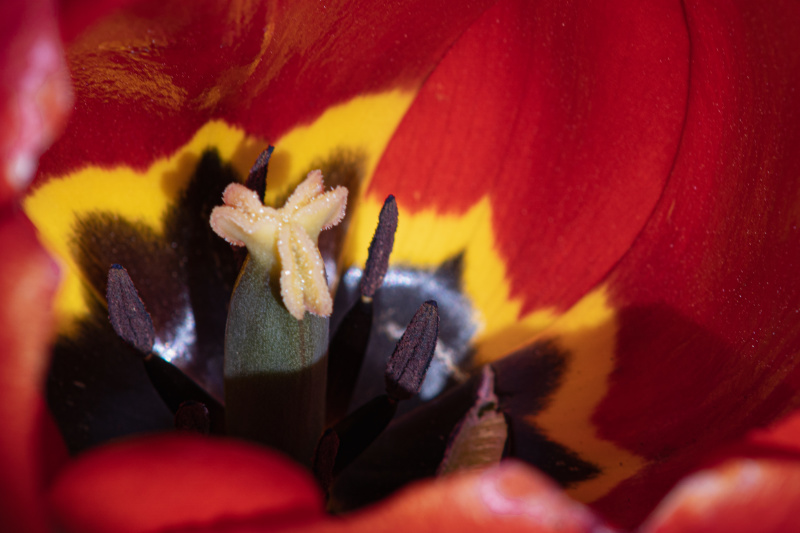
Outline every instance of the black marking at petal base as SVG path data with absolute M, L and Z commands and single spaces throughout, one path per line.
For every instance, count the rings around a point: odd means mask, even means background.
M 368 256 L 360 284 L 360 292 L 362 296 L 372 298 L 382 283 L 388 267 L 398 223 L 398 211 L 396 201 L 393 195 L 389 195 L 386 199 L 380 212 L 378 224 L 369 247 Z
M 344 219 L 336 226 L 320 233 L 318 246 L 325 264 L 326 272 L 329 282 L 338 277 L 337 262 L 341 245 L 350 223 L 351 217 L 357 206 L 357 200 L 360 196 L 362 184 L 366 174 L 367 153 L 363 151 L 345 148 L 336 148 L 327 157 L 313 160 L 306 172 L 318 169 L 322 171 L 326 188 L 341 186 L 348 188 L 348 205 Z
M 407 400 L 418 393 L 434 354 L 438 337 L 439 323 L 438 307 L 435 301 L 427 301 L 420 306 L 402 336 L 388 362 L 385 374 L 386 391 L 389 397 L 396 401 Z
M 542 430 L 529 422 L 529 417 L 544 409 L 551 395 L 558 389 L 570 355 L 560 350 L 551 342 L 540 342 L 492 363 L 495 374 L 495 391 L 500 401 L 501 410 L 507 415 L 509 430 L 510 455 L 528 462 L 547 474 L 564 487 L 596 477 L 601 471 L 598 466 L 582 459 L 578 455 L 561 444 L 550 440 Z
M 90 314 L 78 323 L 69 336 L 59 335 L 54 346 L 46 384 L 46 397 L 49 408 L 71 454 L 75 454 L 115 438 L 137 433 L 170 430 L 173 426 L 173 416 L 152 386 L 141 362 L 141 353 L 117 335 L 108 320 L 106 306 L 93 297 L 90 304 Z
M 275 148 L 271 145 L 261 152 L 251 169 L 245 182 L 245 186 L 258 194 L 259 199 L 263 201 L 266 190 L 268 170 L 268 164 L 271 156 Z
M 153 346 L 155 333 L 152 320 L 126 270 L 121 265 L 115 264 L 108 271 L 106 300 L 107 298 L 109 319 L 116 333 L 124 340 L 130 343 L 143 354 L 149 354 Z
M 222 373 L 225 329 L 228 306 L 239 269 L 233 250 L 230 245 L 214 233 L 209 222 L 211 210 L 217 205 L 227 184 L 240 179 L 235 170 L 229 165 L 222 163 L 216 151 L 209 151 L 203 153 L 192 179 L 173 209 L 164 217 L 165 238 L 175 250 L 180 262 L 181 271 L 179 283 L 183 286 L 194 321 L 195 340 L 187 357 L 181 358 L 179 367 L 210 390 L 217 397 L 222 397 Z
M 70 450 L 74 453 L 107 440 L 132 433 L 169 429 L 173 424 L 172 416 L 152 387 L 135 350 L 119 338 L 109 323 L 105 301 L 108 268 L 116 262 L 125 266 L 152 318 L 155 330 L 154 352 L 167 358 L 219 398 L 222 394 L 222 353 L 228 300 L 238 272 L 231 247 L 214 235 L 208 223 L 211 208 L 218 204 L 223 190 L 230 182 L 242 179 L 229 165 L 223 164 L 214 150 L 204 152 L 189 184 L 165 216 L 163 235 L 141 223 L 127 220 L 114 213 L 96 212 L 84 216 L 75 225 L 70 248 L 86 282 L 90 313 L 76 324 L 71 335 L 57 339 L 47 383 L 48 402 Z

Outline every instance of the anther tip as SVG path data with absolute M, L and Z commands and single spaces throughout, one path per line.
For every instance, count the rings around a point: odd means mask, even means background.
M 438 306 L 436 302 L 432 300 L 424 303 L 420 306 L 399 341 L 387 365 L 385 375 L 387 395 L 394 400 L 399 401 L 410 398 L 418 393 L 434 355 L 438 337 L 439 321 Z
M 108 273 L 106 294 L 110 321 L 115 331 L 122 339 L 131 344 L 139 351 L 144 354 L 150 353 L 154 344 L 155 334 L 153 323 L 126 269 L 118 264 L 113 264 Z
M 389 195 L 386 199 L 380 212 L 378 224 L 369 248 L 368 257 L 360 285 L 360 294 L 366 298 L 372 298 L 382 283 L 388 268 L 389 260 L 393 247 L 398 221 L 398 211 L 396 201 L 393 195 Z

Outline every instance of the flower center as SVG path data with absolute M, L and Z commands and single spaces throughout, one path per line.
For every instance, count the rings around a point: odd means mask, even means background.
M 312 171 L 279 210 L 261 204 L 260 191 L 232 182 L 223 193 L 224 206 L 214 208 L 209 221 L 215 232 L 235 246 L 246 246 L 248 251 L 230 301 L 225 339 L 225 409 L 176 369 L 152 353 L 154 334 L 152 321 L 125 270 L 119 265 L 112 266 L 108 279 L 109 316 L 116 332 L 141 352 L 151 378 L 174 413 L 176 427 L 223 432 L 276 448 L 313 468 L 324 485 L 353 460 L 380 434 L 394 416 L 399 402 L 417 395 L 435 351 L 439 322 L 437 302 L 425 302 L 416 313 L 389 360 L 385 376 L 385 392 L 346 416 L 366 349 L 372 322 L 372 300 L 386 273 L 397 223 L 397 206 L 391 195 L 384 205 L 360 285 L 361 297 L 346 315 L 329 348 L 328 341 L 329 318 L 333 305 L 325 277 L 324 265 L 316 241 L 321 231 L 337 224 L 343 218 L 348 191 L 341 186 L 325 193 L 321 171 Z M 255 165 L 247 184 L 261 190 L 266 179 L 254 179 L 265 172 L 269 154 L 267 150 Z M 331 379 L 327 375 L 329 353 L 331 361 Z M 329 427 L 320 442 L 327 417 Z M 326 411 L 326 385 L 330 401 Z

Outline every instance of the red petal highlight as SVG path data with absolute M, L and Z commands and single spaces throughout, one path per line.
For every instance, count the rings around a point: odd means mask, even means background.
M 326 533 L 378 533 L 402 530 L 420 533 L 439 533 L 447 530 L 465 533 L 492 531 L 514 532 L 552 532 L 571 533 L 608 530 L 602 528 L 602 523 L 584 507 L 568 499 L 559 488 L 541 474 L 521 463 L 507 462 L 483 472 L 460 475 L 421 482 L 409 487 L 386 501 L 367 510 L 339 518 L 275 521 L 268 520 L 223 526 L 214 529 L 214 533 L 237 533 L 275 531 L 299 533 L 303 532 Z M 199 533 L 204 530 L 187 530 Z
M 236 521 L 261 516 L 273 516 L 306 518 L 323 514 L 322 503 L 316 485 L 309 475 L 284 457 L 268 450 L 241 442 L 173 435 L 145 438 L 100 448 L 81 457 L 61 473 L 51 488 L 50 501 L 58 522 L 65 530 L 86 533 L 102 532 L 139 533 L 186 527 L 208 526 L 220 521 Z
M 757 531 L 766 533 L 792 531 L 800 520 L 800 509 L 797 505 L 800 495 L 800 412 L 771 428 L 752 432 L 744 441 L 727 452 L 724 459 L 718 459 L 713 469 L 702 470 L 683 481 L 667 497 L 642 528 L 643 533 L 692 532 L 696 531 L 745 532 Z
M 0 264 L 0 385 L 0 419 L 3 425 L 0 438 L 0 522 L 5 530 L 32 533 L 49 531 L 44 506 L 41 498 L 47 470 L 64 457 L 64 449 L 45 410 L 41 389 L 48 362 L 53 323 L 50 307 L 58 281 L 58 271 L 52 260 L 38 244 L 33 226 L 18 210 L 6 208 L 0 210 L 0 246 L 5 258 Z
M 682 11 L 678 3 L 525 1 L 503 0 L 490 9 L 462 36 L 428 80 L 392 140 L 370 185 L 370 194 L 382 198 L 392 192 L 401 207 L 414 211 L 430 207 L 444 213 L 462 213 L 487 194 L 491 198 L 496 246 L 507 265 L 512 297 L 523 298 L 522 313 L 546 306 L 567 309 L 605 275 L 633 241 L 656 204 L 673 163 L 685 110 L 688 46 Z
M 71 92 L 69 75 L 66 69 L 52 3 L 47 0 L 8 0 L 0 3 L 0 122 L 3 126 L 0 132 L 0 204 L 4 204 L 24 190 L 33 178 L 40 154 L 46 149 L 59 131 L 71 105 Z
M 330 106 L 362 94 L 398 87 L 415 87 L 427 75 L 452 41 L 491 3 L 485 0 L 468 4 L 426 0 L 389 4 L 310 0 L 279 2 L 229 2 L 202 0 L 188 6 L 180 0 L 149 0 L 125 8 L 78 35 L 70 45 L 67 56 L 75 80 L 76 106 L 64 137 L 42 160 L 42 175 L 57 175 L 88 164 L 109 165 L 125 164 L 140 169 L 157 158 L 173 153 L 202 125 L 212 119 L 222 119 L 260 137 L 274 140 L 296 124 L 309 122 Z M 67 34 L 77 34 L 74 28 L 66 28 Z
M 800 152 L 800 101 L 795 94 L 800 82 L 800 34 L 797 30 L 800 8 L 796 3 L 754 5 L 747 2 L 685 3 L 692 46 L 690 97 L 685 131 L 674 170 L 656 211 L 644 231 L 608 281 L 614 304 L 620 309 L 616 359 L 608 395 L 593 416 L 602 436 L 651 461 L 651 466 L 596 504 L 598 508 L 626 524 L 636 523 L 673 483 L 695 465 L 697 457 L 755 427 L 767 424 L 800 404 L 800 368 L 796 357 L 800 350 L 800 229 Z

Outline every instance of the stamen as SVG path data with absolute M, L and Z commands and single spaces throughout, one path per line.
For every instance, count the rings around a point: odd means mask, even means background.
M 335 424 L 322 438 L 331 439 L 329 432 L 333 432 L 338 440 L 338 448 L 330 476 L 335 477 L 358 457 L 387 427 L 396 413 L 398 402 L 410 398 L 417 394 L 433 357 L 437 340 L 439 320 L 437 302 L 429 301 L 422 304 L 415 314 L 397 345 L 387 365 L 386 372 L 386 394 L 374 398 Z M 331 453 L 321 442 L 317 448 L 317 453 Z M 330 459 L 315 457 L 314 463 L 325 464 Z
M 439 320 L 438 307 L 436 301 L 427 301 L 418 309 L 397 345 L 388 363 L 385 375 L 387 394 L 397 401 L 408 399 L 418 393 L 434 354 L 438 336 Z
M 110 321 L 115 331 L 122 339 L 136 347 L 142 356 L 144 367 L 151 382 L 161 398 L 173 414 L 177 413 L 182 403 L 191 400 L 205 404 L 208 408 L 212 430 L 216 433 L 221 433 L 224 428 L 224 408 L 218 401 L 178 368 L 152 352 L 155 336 L 153 323 L 127 271 L 121 265 L 115 264 L 109 269 L 108 278 L 107 299 Z
M 180 431 L 205 435 L 209 434 L 210 428 L 210 415 L 208 410 L 205 405 L 199 402 L 191 401 L 182 403 L 175 414 L 175 428 Z
M 329 346 L 329 362 L 327 395 L 326 399 L 327 411 L 326 419 L 329 425 L 339 420 L 347 413 L 368 346 L 373 316 L 372 298 L 382 282 L 387 270 L 396 230 L 398 213 L 395 198 L 391 194 L 385 201 L 379 217 L 378 224 L 369 249 L 369 253 L 360 286 L 361 297 L 343 318 L 341 323 Z
M 120 264 L 113 264 L 108 273 L 107 288 L 107 299 L 110 322 L 115 331 L 122 339 L 131 344 L 139 351 L 143 353 L 150 353 L 154 344 L 155 334 L 153 323 L 150 315 L 147 311 L 127 271 Z
M 326 496 L 335 476 L 333 474 L 337 454 L 339 449 L 340 442 L 337 433 L 332 429 L 327 429 L 323 434 L 318 443 L 312 464 L 312 470 L 322 489 Z
M 274 150 L 274 147 L 270 145 L 260 154 L 251 169 L 245 183 L 245 186 L 256 193 L 259 198 L 264 198 L 266 190 L 268 166 L 269 161 Z
M 368 345 L 373 317 L 373 302 L 359 299 L 343 318 L 341 323 L 329 345 L 329 363 L 326 402 L 326 419 L 328 424 L 334 423 L 341 419 L 348 411 L 364 359 Z
M 372 298 L 382 283 L 388 268 L 389 259 L 393 246 L 398 220 L 397 204 L 393 195 L 389 195 L 386 199 L 381 210 L 377 227 L 369 248 L 368 256 L 360 284 L 360 294 L 366 298 Z
M 194 401 L 204 404 L 209 412 L 211 432 L 215 434 L 224 434 L 225 422 L 225 409 L 216 399 L 178 368 L 160 357 L 151 353 L 143 359 L 145 369 L 151 382 L 158 393 L 171 412 L 177 413 L 183 403 L 187 401 Z
M 503 413 L 498 410 L 499 401 L 494 391 L 495 376 L 490 364 L 483 367 L 480 385 L 475 403 L 451 433 L 443 459 L 437 471 L 437 475 L 445 475 L 459 471 L 481 469 L 499 462 L 502 458 L 508 437 L 508 426 Z

